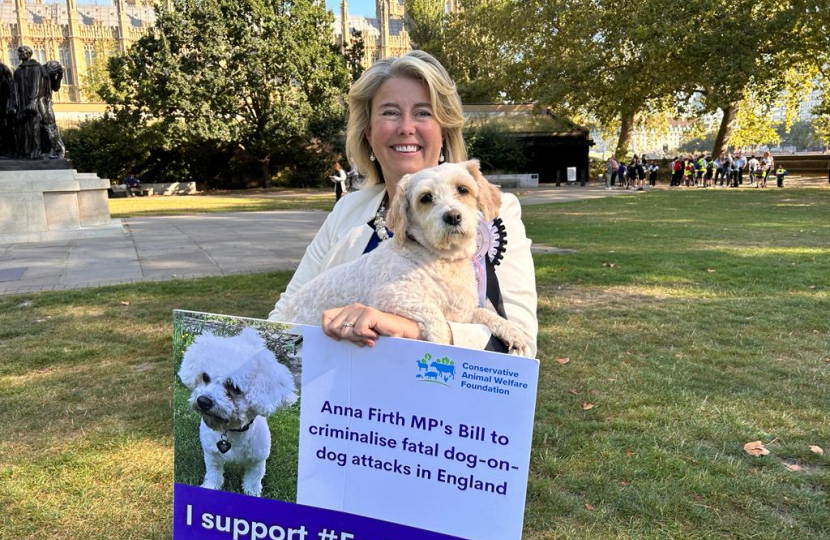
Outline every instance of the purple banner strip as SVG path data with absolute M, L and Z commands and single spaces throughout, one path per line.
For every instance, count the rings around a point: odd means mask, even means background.
M 174 483 L 173 540 L 347 540 L 464 540 L 460 538 L 357 515 L 274 500 L 254 497 Z

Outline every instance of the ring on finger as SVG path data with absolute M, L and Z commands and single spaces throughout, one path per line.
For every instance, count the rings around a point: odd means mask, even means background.
M 355 323 L 346 321 L 347 322 L 342 323 L 341 328 L 353 328 L 355 325 Z

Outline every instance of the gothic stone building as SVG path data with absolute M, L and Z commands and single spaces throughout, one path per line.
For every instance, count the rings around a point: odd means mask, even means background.
M 155 16 L 153 8 L 154 0 L 95 0 L 94 4 L 86 0 L 1 0 L 0 5 L 0 60 L 13 68 L 19 63 L 16 52 L 18 45 L 29 45 L 33 50 L 35 59 L 42 63 L 52 59 L 59 60 L 65 69 L 62 88 L 54 97 L 54 107 L 59 120 L 75 120 L 104 112 L 104 104 L 91 102 L 80 90 L 90 67 L 103 56 L 125 51 L 130 44 L 136 41 L 155 24 Z
M 352 30 L 361 32 L 365 43 L 364 56 L 362 63 L 365 69 L 379 59 L 391 56 L 401 56 L 412 50 L 409 36 L 405 24 L 406 15 L 405 0 L 376 0 L 376 18 L 349 15 L 347 1 L 341 0 L 340 5 L 340 13 L 335 15 L 335 21 L 333 27 L 335 44 L 342 48 L 349 43 Z M 460 11 L 459 0 L 447 0 L 446 9 L 450 14 Z

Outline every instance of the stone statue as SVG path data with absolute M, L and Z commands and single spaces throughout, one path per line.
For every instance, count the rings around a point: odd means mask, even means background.
M 27 46 L 21 46 L 16 50 L 21 63 L 14 72 L 0 61 L 0 158 L 40 159 L 45 155 L 52 159 L 64 158 L 65 148 L 57 127 L 52 98 L 53 93 L 60 90 L 64 69 L 59 62 L 52 60 L 43 65 L 32 58 L 33 50 Z
M 0 61 L 0 158 L 12 158 L 16 157 L 15 135 L 15 116 L 17 112 L 16 99 L 13 75 L 12 69 Z
M 59 91 L 64 71 L 60 63 L 54 60 L 50 60 L 42 68 L 43 82 L 40 94 L 38 98 L 38 106 L 42 127 L 42 149 L 44 153 L 48 150 L 50 159 L 62 158 L 65 153 L 65 148 L 57 127 L 53 106 L 52 93 Z
M 32 58 L 33 50 L 27 46 L 20 46 L 17 50 L 20 63 L 14 73 L 14 79 L 18 107 L 17 116 L 17 129 L 16 136 L 18 156 L 30 159 L 41 159 L 41 125 L 42 117 L 38 105 L 38 99 L 42 97 L 44 78 L 41 64 Z

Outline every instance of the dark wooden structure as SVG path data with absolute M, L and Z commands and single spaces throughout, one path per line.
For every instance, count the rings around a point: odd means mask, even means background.
M 828 175 L 830 178 L 830 154 L 820 153 L 807 154 L 773 154 L 776 165 L 781 165 L 791 173 L 803 173 Z
M 554 183 L 558 185 L 568 182 L 568 168 L 576 168 L 575 181 L 583 185 L 589 180 L 589 148 L 594 144 L 588 135 L 588 131 L 575 130 L 566 132 L 534 133 L 518 133 L 514 135 L 522 145 L 527 164 L 527 171 L 539 173 L 539 183 Z
M 589 134 L 589 130 L 554 114 L 549 110 L 540 109 L 534 104 L 518 104 L 516 105 L 465 105 L 464 110 L 470 117 L 486 121 L 493 121 L 505 134 L 517 140 L 521 146 L 527 162 L 524 172 L 538 174 L 540 183 L 568 184 L 568 168 L 575 169 L 575 181 L 570 183 L 584 185 L 589 179 L 589 148 L 595 144 Z

